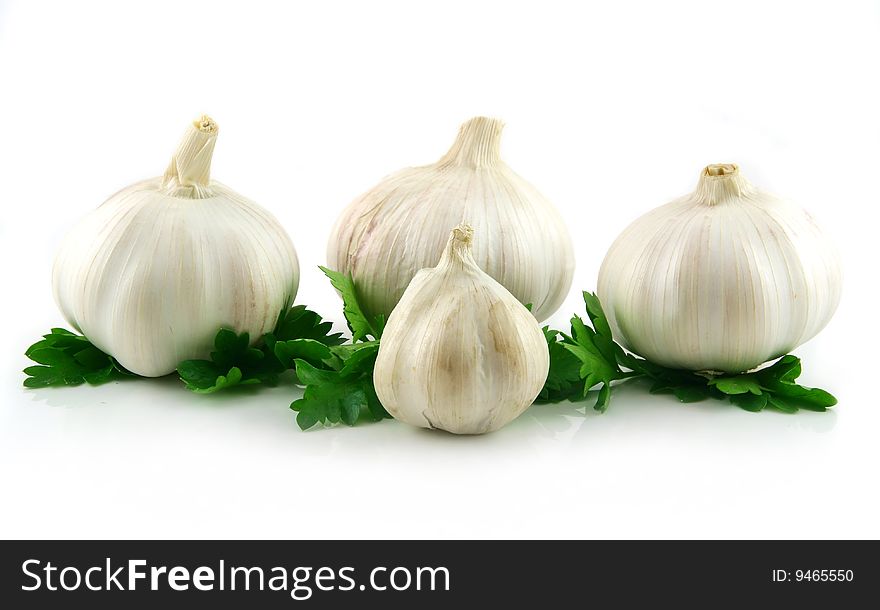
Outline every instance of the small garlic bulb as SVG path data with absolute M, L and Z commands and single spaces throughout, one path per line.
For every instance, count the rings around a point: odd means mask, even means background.
M 272 329 L 280 312 L 295 297 L 299 276 L 297 256 L 286 232 L 269 212 L 209 177 L 218 124 L 203 116 L 189 127 L 164 176 L 140 182 L 120 191 L 77 224 L 63 241 L 53 269 L 54 296 L 65 318 L 99 348 L 114 356 L 124 367 L 137 374 L 152 377 L 171 373 L 181 360 L 207 357 L 220 326 L 249 332 L 254 341 Z
M 658 364 L 679 369 L 742 372 L 785 354 L 813 337 L 828 323 L 836 309 L 841 293 L 841 270 L 837 251 L 805 210 L 756 188 L 741 175 L 736 164 L 709 165 L 702 173 L 695 192 L 649 212 L 631 224 L 613 243 L 599 271 L 598 292 L 615 335 L 630 350 Z
M 454 228 L 437 267 L 419 271 L 406 290 L 384 329 L 374 371 L 374 386 L 379 399 L 393 417 L 415 426 L 440 429 L 459 434 L 477 434 L 497 430 L 521 414 L 536 398 L 546 379 L 549 368 L 549 351 L 543 332 L 531 313 L 502 286 L 479 268 L 471 254 L 473 230 L 468 224 Z
M 462 125 L 457 139 L 447 154 L 434 165 L 404 169 L 390 176 L 345 208 L 329 237 L 327 257 L 329 267 L 352 276 L 358 288 L 361 306 L 371 315 L 389 315 L 417 271 L 435 265 L 443 250 L 450 227 L 467 220 L 474 226 L 477 236 L 473 245 L 473 254 L 478 266 L 506 287 L 522 304 L 531 304 L 534 317 L 543 321 L 558 309 L 570 288 L 574 267 L 573 249 L 566 226 L 556 210 L 535 188 L 512 171 L 500 158 L 500 139 L 503 122 L 478 116 Z

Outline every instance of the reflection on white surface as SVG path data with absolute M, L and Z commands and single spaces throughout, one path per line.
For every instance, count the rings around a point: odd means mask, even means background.
M 3 486 L 16 491 L 16 501 L 5 505 L 1 536 L 355 537 L 570 536 L 605 537 L 799 535 L 791 520 L 761 516 L 777 511 L 823 510 L 847 475 L 827 458 L 860 451 L 857 443 L 844 448 L 834 442 L 838 413 L 752 414 L 716 401 L 683 406 L 670 397 L 650 396 L 637 382 L 618 386 L 607 414 L 596 414 L 589 403 L 532 406 L 520 419 L 493 435 L 466 437 L 408 427 L 395 421 L 300 431 L 288 406 L 302 391 L 290 386 L 212 396 L 189 394 L 175 378 L 119 382 L 95 388 L 16 389 L 2 411 Z

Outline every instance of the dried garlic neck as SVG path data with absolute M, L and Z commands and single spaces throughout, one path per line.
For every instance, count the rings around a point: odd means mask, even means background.
M 161 188 L 171 196 L 199 199 L 213 196 L 209 187 L 211 162 L 219 126 L 209 116 L 203 115 L 192 123 L 187 130 L 164 175 Z
M 739 167 L 735 164 L 713 164 L 708 166 L 702 171 L 695 195 L 699 202 L 704 205 L 711 206 L 722 204 L 739 199 L 755 189 L 750 182 L 740 174 Z
M 439 264 L 445 266 L 453 266 L 460 267 L 477 266 L 472 254 L 472 242 L 474 230 L 470 225 L 463 223 L 453 228 Z
M 438 166 L 450 166 L 454 165 L 475 168 L 486 168 L 493 167 L 501 162 L 500 157 L 500 142 L 501 134 L 504 124 L 501 120 L 484 117 L 475 117 L 462 125 L 456 140 L 445 156 L 438 162 Z

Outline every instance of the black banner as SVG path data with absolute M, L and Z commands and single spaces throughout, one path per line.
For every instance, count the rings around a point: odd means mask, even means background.
M 487 601 L 493 604 L 567 606 L 612 601 L 615 607 L 637 603 L 701 607 L 717 603 L 832 603 L 874 599 L 880 591 L 880 545 L 876 542 L 620 542 L 412 541 L 390 542 L 120 541 L 32 542 L 0 542 L 0 599 L 6 607 L 29 607 L 150 608 L 230 607 L 277 608 L 335 608 L 366 604 L 390 608 L 430 608 Z

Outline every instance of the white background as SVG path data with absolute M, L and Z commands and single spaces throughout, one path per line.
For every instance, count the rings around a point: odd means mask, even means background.
M 880 5 L 869 2 L 518 3 L 506 2 L 195 3 L 151 2 L 0 2 L 0 231 L 3 336 L 0 370 L 0 537 L 166 537 L 365 538 L 458 537 L 663 538 L 878 538 L 880 406 L 876 400 L 877 249 Z M 582 306 L 577 289 L 594 289 L 599 263 L 614 237 L 636 216 L 692 189 L 703 165 L 736 161 L 752 182 L 796 200 L 815 214 L 840 245 L 845 263 L 844 297 L 836 317 L 818 337 L 795 352 L 805 360 L 804 383 L 830 389 L 841 401 L 831 414 L 751 414 L 717 402 L 685 406 L 635 385 L 618 388 L 605 416 L 568 404 L 535 407 L 501 432 L 472 439 L 414 429 L 395 422 L 301 433 L 288 406 L 301 392 L 288 386 L 245 397 L 191 395 L 174 379 L 35 391 L 21 388 L 24 349 L 52 326 L 64 324 L 50 295 L 52 253 L 72 222 L 133 181 L 161 173 L 188 122 L 205 111 L 221 124 L 212 175 L 273 211 L 289 230 L 300 255 L 303 273 L 298 299 L 342 324 L 340 302 L 319 270 L 331 224 L 343 206 L 392 170 L 433 161 L 445 152 L 462 121 L 481 113 L 505 119 L 503 154 L 508 163 L 555 202 L 573 230 L 578 264 L 572 295 L 552 321 L 559 328 Z

